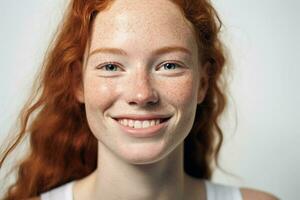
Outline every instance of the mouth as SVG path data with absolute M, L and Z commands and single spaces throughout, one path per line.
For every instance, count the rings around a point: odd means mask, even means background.
M 159 117 L 161 118 L 155 117 L 145 119 L 146 117 L 143 119 L 136 117 L 130 117 L 132 118 L 127 117 L 125 118 L 121 117 L 119 118 L 113 118 L 115 122 L 117 122 L 118 125 L 122 131 L 132 136 L 137 137 L 151 137 L 158 134 L 164 127 L 166 127 L 171 117 Z
M 123 126 L 124 126 L 136 129 L 143 129 L 159 125 L 160 124 L 167 122 L 171 117 L 167 117 L 169 118 L 163 118 L 143 120 L 139 120 L 127 118 L 114 118 L 115 122 L 116 121 Z

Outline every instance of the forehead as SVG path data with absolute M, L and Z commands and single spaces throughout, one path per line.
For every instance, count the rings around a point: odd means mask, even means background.
M 129 51 L 131 50 L 136 53 L 137 51 L 141 53 L 165 46 L 184 46 L 194 52 L 197 48 L 192 26 L 185 18 L 178 7 L 170 1 L 166 0 L 115 0 L 108 9 L 100 12 L 96 17 L 93 26 L 90 51 L 100 47 L 109 47 L 124 48 Z

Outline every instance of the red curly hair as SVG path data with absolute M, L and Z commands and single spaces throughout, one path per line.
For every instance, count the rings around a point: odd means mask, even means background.
M 24 137 L 28 135 L 30 140 L 30 146 L 28 154 L 14 168 L 17 172 L 16 181 L 8 189 L 4 196 L 4 200 L 24 199 L 35 196 L 73 180 L 83 178 L 96 169 L 97 165 L 97 140 L 90 131 L 86 118 L 84 105 L 75 98 L 75 91 L 82 82 L 83 55 L 91 34 L 91 30 L 96 14 L 107 8 L 114 1 L 110 0 L 72 0 L 67 11 L 58 33 L 49 50 L 43 64 L 42 70 L 35 84 L 37 89 L 33 91 L 31 96 L 21 111 L 19 121 L 21 125 L 16 137 L 1 154 L 0 168 L 9 154 L 10 155 L 21 142 Z M 211 179 L 223 138 L 222 132 L 219 126 L 218 120 L 225 107 L 226 102 L 221 75 L 224 68 L 225 60 L 224 51 L 219 36 L 220 29 L 222 24 L 215 10 L 209 0 L 173 0 L 181 9 L 185 17 L 193 24 L 200 52 L 199 57 L 202 64 L 209 63 L 206 73 L 208 74 L 208 88 L 204 101 L 197 108 L 196 115 L 193 127 L 184 142 L 184 166 L 185 172 L 194 177 L 207 179 Z

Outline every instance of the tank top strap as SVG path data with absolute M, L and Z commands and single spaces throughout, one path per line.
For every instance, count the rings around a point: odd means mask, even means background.
M 73 200 L 73 187 L 74 181 L 67 183 L 51 190 L 47 192 L 41 194 L 41 200 Z
M 224 185 L 215 183 L 205 180 L 204 182 L 205 184 L 207 196 L 207 200 L 241 200 L 243 199 L 240 191 L 238 187 Z

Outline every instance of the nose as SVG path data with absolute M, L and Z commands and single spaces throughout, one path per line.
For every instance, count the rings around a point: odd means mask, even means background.
M 151 78 L 147 71 L 143 70 L 136 70 L 139 71 L 135 73 L 126 84 L 127 85 L 125 93 L 126 93 L 126 100 L 128 104 L 132 105 L 136 105 L 143 106 L 156 104 L 159 100 L 159 96 L 157 90 L 153 87 Z

